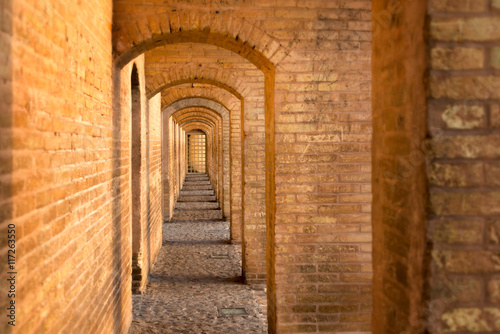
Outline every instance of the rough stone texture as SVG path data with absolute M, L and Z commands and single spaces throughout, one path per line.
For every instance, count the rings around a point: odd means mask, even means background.
M 151 279 L 143 295 L 133 297 L 133 320 L 129 334 L 152 333 L 255 333 L 262 334 L 267 333 L 266 304 L 265 288 L 251 287 L 242 283 L 241 246 L 229 244 L 229 222 L 208 221 L 197 222 L 190 221 L 182 222 L 172 222 L 164 224 L 163 237 L 163 245 L 151 274 Z M 220 308 L 244 308 L 249 315 L 225 316 L 220 315 Z M 175 208 L 174 218 L 180 208 Z

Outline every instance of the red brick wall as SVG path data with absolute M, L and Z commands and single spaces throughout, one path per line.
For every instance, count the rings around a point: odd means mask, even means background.
M 219 88 L 224 85 L 241 95 L 242 108 L 239 121 L 243 172 L 240 176 L 243 229 L 249 281 L 261 282 L 268 278 L 270 329 L 279 332 L 315 332 L 370 331 L 371 291 L 370 157 L 371 109 L 370 98 L 371 2 L 367 0 L 351 1 L 293 0 L 276 3 L 258 0 L 251 2 L 231 1 L 206 7 L 203 1 L 177 1 L 172 7 L 159 0 L 149 1 L 159 6 L 143 6 L 139 3 L 90 0 L 84 4 L 69 4 L 60 0 L 16 1 L 14 6 L 13 101 L 13 166 L 17 169 L 12 177 L 12 194 L 3 203 L 19 226 L 20 275 L 30 277 L 19 286 L 21 296 L 30 296 L 28 300 L 20 300 L 20 318 L 27 319 L 19 330 L 24 333 L 82 331 L 92 333 L 125 332 L 130 320 L 131 233 L 130 220 L 130 60 L 138 63 L 143 98 L 142 121 L 141 228 L 143 285 L 157 246 L 160 226 L 159 118 L 157 101 L 150 105 L 145 97 L 145 76 L 140 55 L 161 38 L 171 45 L 180 42 L 202 42 L 229 49 L 252 63 L 243 73 L 253 79 L 247 88 L 225 72 L 213 72 Z M 174 196 L 183 177 L 176 163 L 172 183 Z M 120 69 L 113 73 L 112 48 Z M 177 152 L 182 131 L 175 130 Z M 9 29 L 2 20 L 2 34 Z M 267 273 L 265 266 L 267 244 Z
M 92 333 L 125 332 L 131 322 L 131 266 L 130 189 L 130 66 L 114 73 L 111 45 L 112 2 L 92 1 L 77 5 L 59 1 L 16 1 L 12 9 L 12 39 L 16 46 L 11 56 L 14 94 L 11 99 L 4 99 L 4 67 L 2 67 L 2 101 L 12 101 L 12 122 L 3 133 L 12 134 L 13 142 L 10 147 L 15 171 L 11 176 L 4 172 L 3 179 L 12 181 L 12 193 L 2 199 L 4 205 L 12 206 L 11 217 L 16 226 L 18 249 L 17 270 L 19 274 L 17 305 L 19 324 L 15 327 L 19 333 L 50 333 L 78 331 Z M 142 247 L 144 280 L 161 243 L 161 218 L 159 214 L 159 115 L 149 113 L 144 87 L 145 80 L 142 73 L 143 123 L 143 187 L 141 192 L 142 208 Z M 2 44 L 10 21 L 7 16 L 2 22 Z M 7 8 L 2 2 L 2 16 Z
M 134 281 L 134 291 L 142 291 L 145 287 L 151 266 L 161 245 L 162 218 L 161 213 L 161 149 L 160 142 L 161 138 L 160 113 L 159 109 L 161 102 L 159 97 L 148 101 L 145 94 L 144 57 L 140 56 L 120 70 L 120 99 L 119 112 L 115 113 L 121 117 L 120 126 L 121 130 L 116 139 L 122 140 L 120 144 L 121 150 L 122 168 L 128 172 L 121 175 L 123 189 L 122 194 L 124 200 L 130 198 L 131 173 L 130 156 L 131 142 L 131 75 L 133 64 L 138 68 L 141 96 L 140 115 L 141 119 L 140 142 L 141 155 L 140 174 L 140 226 L 131 231 L 132 239 L 136 237 L 137 249 L 132 249 L 132 261 Z M 123 202 L 122 207 L 127 211 L 136 209 L 127 202 Z M 123 224 L 131 224 L 126 219 Z

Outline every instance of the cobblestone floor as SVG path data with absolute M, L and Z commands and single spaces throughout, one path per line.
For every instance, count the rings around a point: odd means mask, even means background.
M 241 245 L 229 245 L 229 223 L 221 221 L 185 221 L 165 223 L 163 227 L 163 244 L 152 271 L 150 280 L 143 295 L 133 295 L 133 321 L 129 334 L 152 333 L 213 333 L 230 334 L 267 333 L 266 304 L 266 294 L 263 289 L 255 288 L 241 283 Z M 248 315 L 221 315 L 221 308 L 244 308 Z

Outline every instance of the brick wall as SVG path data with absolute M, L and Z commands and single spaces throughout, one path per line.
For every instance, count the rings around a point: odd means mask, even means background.
M 425 173 L 426 135 L 426 98 L 425 75 L 426 68 L 425 17 L 426 10 L 424 1 L 395 2 L 382 0 L 373 2 L 373 28 L 374 36 L 372 72 L 373 78 L 373 192 L 374 290 L 373 333 L 421 333 L 419 314 L 424 308 L 424 278 L 426 274 L 425 241 L 426 217 L 426 177 Z
M 206 6 L 200 1 L 180 2 L 170 5 L 152 1 L 158 6 L 154 7 L 119 2 L 115 8 L 115 50 L 118 63 L 127 61 L 139 53 L 161 43 L 171 44 L 192 42 L 212 44 L 240 54 L 256 66 L 264 75 L 263 98 L 253 92 L 242 92 L 245 136 L 243 151 L 243 164 L 248 167 L 264 166 L 264 153 L 250 151 L 248 145 L 266 142 L 266 191 L 261 192 L 248 188 L 243 191 L 245 232 L 255 232 L 256 239 L 246 245 L 247 249 L 263 242 L 267 243 L 270 331 L 285 332 L 315 332 L 369 331 L 371 306 L 371 191 L 370 187 L 371 129 L 370 63 L 371 43 L 371 2 L 317 1 L 289 1 L 276 5 L 267 1 L 255 1 L 251 3 L 230 2 L 215 8 Z M 248 230 L 247 220 L 264 220 L 264 211 L 267 222 L 267 239 L 263 229 Z M 264 182 L 264 174 L 251 174 L 245 167 L 244 182 Z M 222 75 L 214 79 L 231 87 L 231 77 Z M 247 201 L 257 199 L 264 203 L 263 193 L 268 206 L 253 205 Z M 261 252 L 256 259 L 265 259 Z
M 192 78 L 190 83 L 185 83 L 183 79 L 176 81 L 180 84 L 162 90 L 162 105 L 171 107 L 178 104 L 180 105 L 201 104 L 193 100 L 200 99 L 206 100 L 211 105 L 213 109 L 218 111 L 222 116 L 226 113 L 218 107 L 213 106 L 214 103 L 218 104 L 229 112 L 228 126 L 224 125 L 224 134 L 223 138 L 230 138 L 229 142 L 224 141 L 225 145 L 230 145 L 223 150 L 229 152 L 229 166 L 224 180 L 230 184 L 225 189 L 224 194 L 225 210 L 224 214 L 230 218 L 231 238 L 231 242 L 240 243 L 242 238 L 242 204 L 241 199 L 242 179 L 241 175 L 242 171 L 241 162 L 242 157 L 241 148 L 241 96 L 227 85 L 216 86 L 212 80 L 196 78 Z M 200 81 L 206 82 L 203 85 Z
M 13 123 L 13 100 L 12 81 L 13 77 L 12 60 L 12 50 L 11 46 L 13 29 L 12 24 L 12 6 L 11 1 L 3 1 L 0 6 L 0 50 L 3 50 L 0 54 L 0 135 L 2 144 L 0 150 L 0 183 L 1 187 L 0 198 L 0 232 L 3 236 L 7 236 L 8 226 L 12 218 L 12 202 L 10 198 L 12 190 L 12 183 L 10 178 L 13 169 L 12 138 L 12 134 L 11 130 Z M 0 294 L 4 296 L 0 302 L 0 308 L 6 311 L 10 301 L 7 297 L 10 285 L 7 279 L 7 261 L 4 260 L 0 266 Z M 12 328 L 7 323 L 10 319 L 6 318 L 0 325 L 0 332 L 5 333 L 9 333 Z M 3 259 L 8 259 L 6 240 L 0 244 L 0 253 Z
M 3 176 L 12 179 L 12 193 L 8 201 L 12 207 L 12 219 L 16 225 L 18 253 L 17 270 L 19 275 L 17 301 L 19 322 L 16 331 L 20 333 L 95 332 L 125 331 L 131 321 L 130 304 L 130 238 L 126 233 L 131 229 L 120 221 L 120 212 L 123 220 L 128 213 L 119 211 L 121 197 L 112 191 L 117 179 L 113 156 L 115 119 L 113 113 L 111 29 L 112 19 L 111 1 L 91 1 L 71 5 L 64 1 L 14 1 L 12 9 L 12 61 L 13 85 L 11 133 L 13 137 L 11 148 L 15 173 Z M 11 20 L 1 21 L 3 31 Z
M 210 134 L 214 136 L 211 140 L 214 140 L 213 151 L 206 157 L 209 159 L 207 172 L 216 192 L 222 208 L 224 203 L 229 201 L 229 184 L 223 184 L 224 176 L 223 172 L 224 168 L 229 168 L 229 151 L 227 146 L 229 145 L 229 115 L 225 114 L 224 118 L 214 110 L 203 108 L 200 104 L 200 99 L 184 99 L 178 101 L 162 111 L 164 119 L 169 119 L 180 127 L 183 132 L 178 139 L 184 143 L 186 133 L 184 126 L 185 122 L 199 119 L 203 119 L 211 125 Z M 169 212 L 165 219 L 170 219 L 175 202 L 175 198 L 169 198 L 168 193 L 178 191 L 178 190 L 166 188 L 165 196 L 168 200 L 164 202 L 165 210 Z M 179 158 L 175 148 L 172 150 L 169 148 L 168 135 L 164 136 L 164 145 L 166 148 L 164 155 L 169 157 L 175 161 Z M 172 174 L 165 173 L 165 179 L 178 179 L 183 183 L 185 171 L 179 176 L 175 169 Z M 186 160 L 181 158 L 180 165 L 183 170 L 185 168 Z M 164 163 L 167 167 L 170 161 L 165 158 Z M 185 146 L 179 152 L 185 155 Z M 224 130 L 227 134 L 224 138 Z M 226 145 L 226 151 L 222 150 Z
M 498 46 L 500 35 L 500 3 L 496 1 L 442 1 L 430 0 L 428 6 L 430 20 L 428 50 L 430 62 L 429 95 L 429 131 L 432 135 L 433 151 L 429 165 L 430 209 L 428 232 L 428 242 L 431 247 L 431 266 L 429 294 L 430 298 L 427 310 L 429 330 L 434 333 L 500 332 L 498 298 L 500 269 L 497 262 L 499 252 L 498 223 L 500 208 L 498 130 L 498 123 L 500 91 L 500 54 Z
M 131 208 L 127 202 L 122 204 L 124 209 L 131 210 L 130 215 L 136 214 L 136 220 L 131 220 L 132 251 L 133 291 L 138 292 L 143 290 L 147 281 L 151 266 L 161 246 L 162 219 L 161 214 L 161 148 L 160 144 L 161 136 L 161 129 L 159 108 L 162 104 L 159 96 L 150 100 L 145 97 L 144 57 L 140 56 L 120 70 L 120 104 L 115 107 L 122 120 L 120 122 L 121 131 L 115 139 L 120 146 L 122 168 L 127 171 L 121 175 L 123 191 L 121 190 L 124 199 L 129 198 L 131 189 L 127 188 L 132 185 L 132 181 L 134 177 L 133 165 L 129 164 L 132 160 L 132 124 L 132 111 L 131 86 L 132 70 L 135 65 L 137 69 L 139 78 L 140 102 L 135 102 L 139 105 L 140 131 L 136 136 L 139 143 L 141 163 L 137 174 L 139 191 L 135 200 L 140 204 L 136 206 L 133 201 Z M 123 224 L 129 224 L 128 220 L 124 220 Z
M 164 46 L 156 48 L 145 53 L 147 61 L 146 70 L 148 86 L 151 92 L 161 91 L 168 94 L 175 92 L 170 89 L 178 86 L 173 83 L 183 83 L 187 81 L 198 82 L 202 79 L 211 80 L 214 85 L 223 83 L 235 90 L 240 94 L 245 94 L 245 106 L 242 123 L 237 119 L 238 125 L 243 124 L 244 138 L 242 149 L 246 157 L 243 169 L 247 171 L 242 184 L 245 189 L 241 204 L 247 211 L 243 214 L 245 222 L 242 232 L 243 238 L 243 268 L 247 281 L 251 283 L 265 283 L 265 246 L 266 242 L 265 233 L 265 174 L 264 151 L 264 85 L 263 74 L 249 61 L 235 53 L 217 46 L 202 44 L 184 43 Z M 213 86 L 205 86 L 205 90 L 213 90 Z M 208 96 L 208 92 L 201 91 L 201 96 Z M 217 191 L 219 199 L 222 191 Z
M 267 282 L 270 332 L 369 332 L 372 306 L 371 223 L 371 186 L 373 182 L 374 290 L 373 332 L 382 333 L 498 332 L 499 302 L 498 233 L 499 198 L 498 179 L 500 32 L 498 0 L 413 1 L 365 0 L 226 1 L 207 6 L 204 0 L 149 1 L 150 6 L 138 3 L 92 0 L 74 5 L 60 0 L 4 0 L 0 6 L 0 47 L 1 163 L 0 232 L 4 233 L 8 222 L 16 224 L 18 287 L 18 333 L 99 333 L 126 332 L 131 320 L 132 213 L 131 208 L 131 60 L 140 72 L 141 118 L 140 222 L 136 265 L 140 271 L 137 288 L 142 289 L 161 242 L 161 193 L 168 198 L 170 212 L 183 180 L 185 131 L 203 126 L 211 137 L 210 164 L 215 169 L 228 145 L 219 137 L 231 135 L 231 213 L 234 241 L 243 239 L 245 270 L 249 282 Z M 166 118 L 160 128 L 160 111 L 177 99 L 194 96 L 214 99 L 230 110 L 230 130 L 193 123 L 183 128 Z M 221 195 L 221 166 L 210 175 Z M 169 157 L 161 154 L 161 136 L 169 136 Z M 161 161 L 169 158 L 168 171 L 161 170 Z M 0 294 L 6 292 L 3 270 Z M 373 86 L 373 153 L 371 148 Z M 167 44 L 161 51 L 152 47 Z M 120 68 L 114 69 L 113 56 Z
M 11 123 L 2 122 L 9 130 L 2 130 L 2 143 L 7 133 L 13 139 L 9 146 L 15 171 L 2 170 L 2 184 L 12 184 L 10 192 L 2 191 L 2 200 L 3 209 L 2 228 L 10 217 L 15 224 L 18 247 L 17 271 L 19 275 L 17 300 L 19 321 L 15 330 L 20 333 L 97 332 L 126 332 L 131 320 L 131 289 L 130 162 L 130 66 L 114 71 L 111 45 L 112 1 L 91 1 L 84 4 L 70 4 L 60 1 L 16 1 L 12 8 L 2 1 L 2 58 L 4 53 L 5 33 L 11 31 L 15 48 L 9 58 L 12 63 L 12 76 L 8 75 L 9 62 L 2 59 L 2 101 L 12 101 Z M 142 73 L 142 174 L 141 249 L 145 282 L 149 268 L 161 244 L 161 227 L 159 195 L 159 113 L 151 114 L 145 95 L 145 81 Z M 12 78 L 12 98 L 8 98 L 5 78 Z M 7 12 L 12 10 L 12 20 Z
M 177 1 L 171 6 L 159 0 L 151 0 L 152 7 L 136 3 L 92 0 L 84 4 L 70 5 L 61 1 L 16 1 L 13 10 L 13 118 L 13 175 L 3 179 L 13 184 L 4 208 L 12 207 L 13 218 L 19 227 L 20 275 L 30 278 L 19 285 L 20 295 L 29 296 L 29 303 L 20 299 L 22 332 L 125 332 L 130 320 L 131 239 L 130 180 L 130 61 L 138 63 L 142 96 L 141 127 L 140 257 L 142 261 L 139 287 L 143 286 L 158 246 L 161 224 L 158 98 L 148 103 L 145 87 L 148 83 L 140 54 L 153 48 L 160 39 L 170 46 L 182 42 L 209 44 L 242 55 L 246 67 L 199 71 L 195 67 L 207 68 L 206 62 L 170 77 L 163 77 L 164 82 L 186 83 L 200 73 L 208 77 L 201 80 L 230 91 L 239 101 L 240 115 L 231 114 L 233 140 L 241 144 L 231 165 L 244 171 L 233 175 L 241 182 L 240 198 L 233 201 L 244 208 L 241 213 L 247 280 L 268 283 L 270 328 L 277 332 L 328 332 L 369 331 L 371 306 L 371 208 L 370 169 L 371 143 L 370 64 L 371 42 L 371 1 L 289 0 L 277 3 L 258 0 L 249 2 L 229 1 L 208 7 L 202 0 Z M 171 137 L 169 196 L 173 204 L 182 181 L 183 129 L 172 123 L 168 126 Z M 2 36 L 9 30 L 2 21 Z M 112 56 L 120 68 L 114 72 Z M 42 304 L 47 313 L 37 311 Z M 150 98 L 159 92 L 152 89 Z
M 223 189 L 221 180 L 223 175 L 222 170 L 223 166 L 221 152 L 222 154 L 222 128 L 223 126 L 221 116 L 209 110 L 205 110 L 201 108 L 184 108 L 171 115 L 175 120 L 183 129 L 187 134 L 186 127 L 186 122 L 201 121 L 198 123 L 208 123 L 210 131 L 207 135 L 207 143 L 210 144 L 211 150 L 207 152 L 207 171 L 210 180 L 216 192 L 216 194 L 221 206 L 223 206 Z

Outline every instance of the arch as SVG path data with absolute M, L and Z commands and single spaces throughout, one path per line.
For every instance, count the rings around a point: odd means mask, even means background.
M 213 185 L 213 172 L 214 166 L 213 162 L 214 156 L 214 135 L 213 126 L 203 121 L 199 120 L 193 120 L 187 125 L 185 124 L 182 129 L 187 133 L 193 130 L 198 130 L 202 131 L 206 134 L 207 138 L 207 167 L 210 167 L 211 167 L 211 172 L 209 168 L 208 173 L 212 183 Z M 221 204 L 220 199 L 219 200 L 219 204 Z
M 128 46 L 123 43 L 116 42 L 116 35 L 120 29 L 116 29 L 114 47 L 115 61 L 118 67 L 122 67 L 136 57 L 141 54 L 158 46 L 182 43 L 197 43 L 214 45 L 234 52 L 245 58 L 253 64 L 264 73 L 274 70 L 274 65 L 260 50 L 256 45 L 253 46 L 239 38 L 239 35 L 232 37 L 230 35 L 214 31 L 207 27 L 201 30 L 192 30 L 188 29 L 184 30 L 180 26 L 179 31 L 175 31 L 167 33 L 153 34 L 144 37 L 141 41 L 132 43 Z
M 113 44 L 114 48 L 115 64 L 119 69 L 138 55 L 157 46 L 178 43 L 202 43 L 214 45 L 235 52 L 248 60 L 264 73 L 264 163 L 265 168 L 263 185 L 256 183 L 256 187 L 263 187 L 264 193 L 265 215 L 256 215 L 253 220 L 262 226 L 266 235 L 265 248 L 267 253 L 264 259 L 256 258 L 257 263 L 263 262 L 264 266 L 255 266 L 250 269 L 255 271 L 247 281 L 258 283 L 264 281 L 265 276 L 268 289 L 268 314 L 271 320 L 268 325 L 275 326 L 276 302 L 275 273 L 275 226 L 276 216 L 275 179 L 275 100 L 275 65 L 288 54 L 278 44 L 273 45 L 272 38 L 255 39 L 256 43 L 248 44 L 247 39 L 257 36 L 260 30 L 244 20 L 238 21 L 239 29 L 244 25 L 248 26 L 239 35 L 240 29 L 232 30 L 234 35 L 229 32 L 230 28 L 226 27 L 219 32 L 212 22 L 201 25 L 201 17 L 197 17 L 198 29 L 189 24 L 190 18 L 186 24 L 179 25 L 179 29 L 167 30 L 149 28 L 149 21 L 136 22 L 136 27 L 144 27 L 145 29 L 136 34 L 129 35 L 125 26 L 121 26 L 124 22 L 120 17 L 121 10 L 114 7 L 116 12 Z M 143 10 L 144 15 L 139 17 L 141 21 L 149 17 L 152 21 L 157 20 L 156 14 L 147 15 Z M 192 16 L 195 22 L 197 15 L 195 11 Z M 124 6 L 136 6 L 133 4 L 122 4 Z M 214 15 L 218 20 L 222 15 Z M 151 10 L 155 11 L 155 6 L 151 6 Z M 259 37 L 266 36 L 261 33 Z M 157 30 L 156 34 L 151 30 Z M 269 61 L 273 56 L 273 62 Z M 126 25 L 133 23 L 129 21 Z M 118 37 L 123 37 L 120 41 Z M 243 261 L 247 261 L 244 256 Z M 261 273 L 261 268 L 265 268 Z M 263 219 L 264 223 L 259 222 Z
M 212 134 L 210 125 L 201 121 L 194 121 L 187 124 L 182 128 L 187 132 L 187 131 L 191 131 L 198 128 L 195 127 L 199 127 L 199 131 L 200 130 L 204 131 L 207 136 L 211 136 Z
M 216 111 L 207 107 L 193 106 L 186 106 L 178 109 L 170 115 L 177 121 L 185 115 L 188 114 L 195 114 L 200 117 L 209 117 L 215 120 L 222 131 L 223 121 L 223 117 Z M 169 116 L 167 109 L 165 109 L 165 113 Z
M 202 107 L 215 112 L 222 117 L 229 115 L 230 111 L 221 103 L 211 99 L 207 98 L 201 98 L 198 97 L 194 98 L 184 98 L 177 100 L 169 105 L 168 107 L 164 109 L 167 113 L 169 108 L 174 109 L 177 111 L 184 109 L 182 108 L 195 107 Z
M 196 98 L 183 98 L 169 105 L 167 108 L 163 109 L 164 117 L 168 117 L 171 113 L 175 113 L 177 118 L 181 113 L 190 112 L 190 113 L 197 112 L 201 115 L 208 113 L 217 119 L 220 125 L 218 132 L 220 137 L 219 144 L 220 147 L 218 160 L 220 169 L 219 174 L 219 179 L 222 183 L 216 188 L 218 192 L 218 197 L 221 201 L 221 208 L 224 217 L 230 217 L 230 233 L 232 242 L 241 243 L 241 238 L 240 234 L 241 228 L 241 206 L 242 200 L 234 198 L 241 197 L 241 175 L 242 171 L 239 163 L 241 160 L 241 151 L 234 149 L 238 148 L 237 137 L 232 132 L 231 121 L 238 122 L 239 118 L 231 118 L 228 110 L 215 101 L 211 100 Z M 239 129 L 238 125 L 235 129 Z
M 224 188 L 224 140 L 222 128 L 222 117 L 212 110 L 208 110 L 196 108 L 185 108 L 175 112 L 172 116 L 176 123 L 182 127 L 185 122 L 202 121 L 210 124 L 213 128 L 213 141 L 212 152 L 214 161 L 213 168 L 213 174 L 211 175 L 211 179 L 217 194 L 224 217 L 226 211 L 224 194 L 229 195 L 229 188 L 225 193 Z
M 162 109 L 167 107 L 171 104 L 180 99 L 193 98 L 206 98 L 222 104 L 235 115 L 240 114 L 245 101 L 238 98 L 226 90 L 223 89 L 216 86 L 206 84 L 202 85 L 189 86 L 189 84 L 182 84 L 174 87 L 170 87 L 162 91 Z
M 211 78 L 198 77 L 189 78 L 168 82 L 162 84 L 154 90 L 147 94 L 149 98 L 171 87 L 178 86 L 184 84 L 190 84 L 197 83 L 210 85 L 218 87 L 223 89 L 227 91 L 242 101 L 243 97 L 242 92 L 237 91 L 237 90 L 228 84 L 215 80 Z

